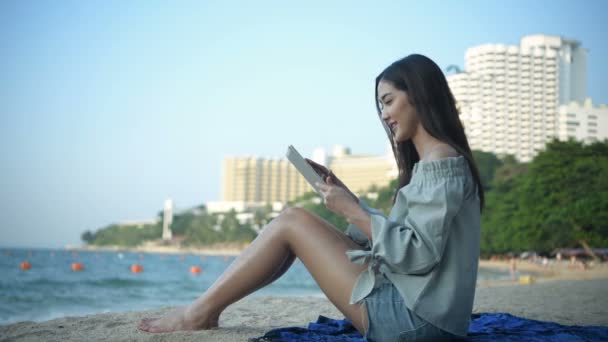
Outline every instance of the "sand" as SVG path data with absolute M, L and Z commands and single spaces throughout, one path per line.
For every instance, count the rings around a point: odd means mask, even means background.
M 333 318 L 342 318 L 340 312 L 327 300 L 322 298 L 286 297 L 248 297 L 234 304 L 225 311 L 220 318 L 220 328 L 207 331 L 165 333 L 161 334 L 153 334 L 139 331 L 136 326 L 141 318 L 158 316 L 172 308 L 135 312 L 100 314 L 81 317 L 66 317 L 39 323 L 29 322 L 22 322 L 0 327 L 0 341 L 246 341 L 251 337 L 261 336 L 270 329 L 283 326 L 306 326 L 308 322 L 316 320 L 319 314 L 325 315 Z
M 34 322 L 22 322 L 0 327 L 0 341 L 246 341 L 250 338 L 263 335 L 268 330 L 276 327 L 295 326 L 305 327 L 309 321 L 314 321 L 320 315 L 336 318 L 344 317 L 328 300 L 322 298 L 282 297 L 248 297 L 228 308 L 220 318 L 220 328 L 208 331 L 184 332 L 153 334 L 142 332 L 137 329 L 137 324 L 141 318 L 158 316 L 172 308 L 133 312 L 100 314 L 81 317 L 66 317 L 38 323 Z M 535 283 L 524 285 L 503 282 L 482 284 L 477 288 L 474 308 L 474 312 L 507 312 L 518 316 L 570 325 L 599 325 L 608 326 L 608 265 L 598 265 L 589 270 L 572 269 L 566 265 L 540 269 Z M 526 266 L 522 264 L 519 269 L 539 270 L 538 266 L 532 265 Z M 508 263 L 499 262 L 485 266 L 508 267 Z

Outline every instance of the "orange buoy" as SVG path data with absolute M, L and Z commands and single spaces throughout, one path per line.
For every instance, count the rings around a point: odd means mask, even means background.
M 72 271 L 76 272 L 79 271 L 83 271 L 84 269 L 82 263 L 76 262 L 77 263 L 72 263 L 71 266 Z
M 230 259 L 231 258 L 227 255 L 226 254 L 223 258 L 224 262 L 228 262 Z
M 20 267 L 23 270 L 30 270 L 31 268 L 31 264 L 27 261 L 23 261 L 25 262 L 21 262 Z
M 131 272 L 134 273 L 138 273 L 143 272 L 143 266 L 138 264 L 135 264 L 131 265 Z
M 200 274 L 202 272 L 202 268 L 199 266 L 191 266 L 190 269 L 190 273 L 195 274 Z

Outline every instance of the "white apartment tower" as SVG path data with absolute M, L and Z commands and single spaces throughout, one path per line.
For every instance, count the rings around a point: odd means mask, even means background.
M 580 42 L 558 36 L 532 35 L 521 38 L 520 46 L 497 44 L 489 44 L 477 46 L 467 50 L 465 56 L 465 72 L 448 76 L 449 85 L 456 99 L 471 148 L 501 155 L 510 154 L 524 162 L 530 161 L 549 141 L 557 137 L 560 130 L 559 107 L 575 101 L 582 103 L 586 99 L 587 50 L 581 47 Z
M 596 142 L 608 139 L 608 106 L 602 104 L 598 106 L 594 106 L 591 99 L 587 98 L 582 104 L 573 101 L 567 105 L 563 105 L 559 107 L 559 127 L 558 136 L 559 140 L 567 140 L 572 139 L 590 144 Z

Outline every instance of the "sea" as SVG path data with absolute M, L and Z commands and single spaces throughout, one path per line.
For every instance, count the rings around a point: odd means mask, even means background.
M 134 311 L 188 304 L 209 288 L 235 258 L 234 256 L 220 256 L 193 254 L 168 254 L 115 251 L 74 251 L 59 249 L 0 248 L 0 326 L 22 321 L 43 321 L 66 316 L 78 316 L 114 312 Z M 250 296 L 304 296 L 323 297 L 324 295 L 302 263 L 297 259 L 292 267 L 279 279 L 272 284 L 256 292 Z M 480 268 L 477 281 L 498 280 L 507 280 L 510 276 L 507 271 Z M 73 262 L 82 265 L 82 271 L 72 271 Z M 29 262 L 31 268 L 27 271 L 20 268 L 24 261 Z M 140 265 L 143 270 L 137 273 L 132 272 L 132 265 Z M 193 267 L 200 267 L 200 273 L 191 273 Z

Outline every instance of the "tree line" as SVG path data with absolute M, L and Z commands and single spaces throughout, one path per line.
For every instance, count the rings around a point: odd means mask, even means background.
M 200 206 L 197 211 L 174 215 L 171 229 L 174 236 L 180 237 L 182 246 L 201 247 L 224 243 L 246 243 L 251 241 L 258 235 L 250 223 L 241 224 L 237 218 L 237 213 L 233 210 L 221 215 L 207 213 L 204 206 Z M 84 242 L 90 245 L 103 246 L 112 246 L 135 247 L 147 241 L 160 240 L 162 233 L 162 211 L 156 224 L 136 225 L 112 224 L 102 228 L 95 232 L 85 231 L 81 237 Z
M 482 215 L 481 252 L 485 255 L 532 250 L 542 253 L 551 253 L 555 248 L 578 247 L 584 242 L 593 247 L 608 247 L 608 140 L 587 145 L 571 140 L 565 142 L 554 140 L 529 163 L 519 163 L 511 156 L 498 157 L 492 153 L 476 151 L 473 154 L 479 169 L 483 187 L 486 193 L 486 206 Z M 256 211 L 252 222 L 240 224 L 234 211 L 221 215 L 207 213 L 202 205 L 199 211 L 176 215 L 171 226 L 174 235 L 183 237 L 182 244 L 190 246 L 205 246 L 226 242 L 250 242 L 257 236 L 253 226 L 261 227 L 272 219 L 270 206 Z M 84 242 L 94 245 L 136 246 L 147 240 L 159 239 L 162 231 L 162 219 L 156 224 L 145 225 L 139 228 L 122 225 L 111 225 L 93 232 L 87 231 L 81 235 Z M 310 192 L 287 204 L 301 206 L 325 219 L 343 232 L 348 225 L 345 219 L 329 211 L 314 192 Z M 371 206 L 389 213 L 397 183 L 395 179 L 386 186 L 370 188 L 361 198 Z

